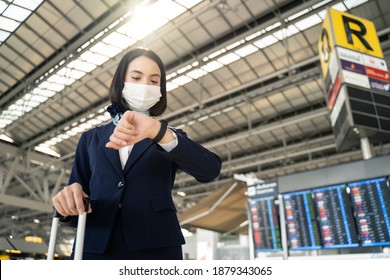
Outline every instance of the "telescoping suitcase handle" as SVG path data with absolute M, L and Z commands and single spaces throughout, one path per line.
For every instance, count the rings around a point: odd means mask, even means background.
M 87 214 L 89 206 L 89 198 L 83 198 L 84 208 L 84 212 L 79 215 L 78 222 L 76 237 L 75 241 L 76 243 L 75 245 L 74 260 L 82 260 L 85 231 L 86 222 Z M 47 260 L 54 260 L 54 255 L 56 243 L 59 220 L 63 217 L 57 212 L 57 210 L 53 208 L 53 217 L 50 236 L 48 252 Z

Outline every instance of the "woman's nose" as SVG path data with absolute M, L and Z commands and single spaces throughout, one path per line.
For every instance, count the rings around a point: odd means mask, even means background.
M 152 83 L 148 78 L 144 77 L 143 79 L 142 77 L 141 83 L 147 85 L 151 85 Z

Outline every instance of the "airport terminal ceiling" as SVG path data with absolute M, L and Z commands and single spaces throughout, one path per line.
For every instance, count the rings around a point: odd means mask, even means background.
M 0 236 L 12 236 L 38 235 L 47 240 L 51 224 L 50 197 L 67 183 L 76 145 L 81 134 L 90 128 L 111 121 L 106 109 L 108 103 L 108 89 L 115 69 L 121 57 L 130 49 L 140 46 L 152 49 L 162 57 L 167 69 L 168 106 L 165 116 L 171 126 L 182 128 L 193 139 L 220 155 L 223 161 L 222 172 L 218 179 L 210 183 L 200 184 L 184 173 L 178 173 L 173 191 L 174 200 L 180 214 L 191 208 L 202 198 L 231 181 L 235 173 L 243 174 L 253 172 L 261 179 L 271 179 L 284 175 L 363 159 L 359 145 L 343 152 L 337 151 L 324 94 L 317 45 L 326 8 L 330 6 L 374 22 L 386 61 L 390 66 L 390 2 L 386 0 L 349 0 L 341 1 L 299 0 L 156 0 L 152 1 L 98 0 L 7 0 L 0 3 Z M 375 156 L 390 154 L 390 142 L 380 142 L 370 138 Z M 64 229 L 62 239 L 70 238 L 73 232 Z

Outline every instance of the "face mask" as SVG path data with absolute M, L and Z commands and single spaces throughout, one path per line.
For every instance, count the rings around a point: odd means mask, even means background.
M 159 101 L 161 96 L 160 88 L 159 86 L 155 86 L 125 82 L 124 87 L 122 92 L 122 96 L 129 105 L 131 110 L 144 112 L 147 111 Z

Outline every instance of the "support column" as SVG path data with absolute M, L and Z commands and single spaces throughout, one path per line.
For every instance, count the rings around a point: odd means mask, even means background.
M 371 147 L 370 142 L 368 138 L 369 137 L 362 137 L 361 139 L 360 137 L 361 148 L 363 156 L 363 159 L 368 160 L 366 159 L 371 159 L 373 156 Z

